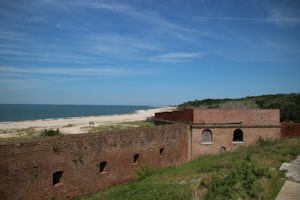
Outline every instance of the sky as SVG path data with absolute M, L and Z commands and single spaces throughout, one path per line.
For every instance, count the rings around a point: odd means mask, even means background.
M 266 94 L 289 93 L 300 93 L 300 0 L 148 0 L 12 0 L 0 0 L 0 103 L 41 104 L 142 105 L 176 105 L 190 100 L 212 98 L 236 98 Z

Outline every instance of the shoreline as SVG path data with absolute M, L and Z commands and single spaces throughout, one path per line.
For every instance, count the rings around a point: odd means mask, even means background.
M 139 110 L 136 112 L 124 114 L 103 115 L 99 116 L 88 116 L 72 117 L 64 118 L 42 119 L 34 120 L 18 121 L 0 122 L 0 138 L 6 138 L 19 136 L 20 130 L 24 129 L 33 128 L 38 130 L 49 129 L 59 129 L 62 134 L 75 134 L 86 133 L 86 130 L 84 130 L 84 127 L 89 127 L 91 122 L 93 122 L 94 126 L 98 126 L 117 123 L 136 121 L 141 121 L 145 120 L 149 117 L 153 117 L 155 113 L 160 112 L 172 111 L 177 107 L 159 107 L 145 110 Z

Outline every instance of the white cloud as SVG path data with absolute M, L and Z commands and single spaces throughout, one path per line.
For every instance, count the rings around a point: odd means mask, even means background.
M 141 71 L 126 69 L 109 67 L 87 68 L 66 68 L 64 67 L 60 68 L 56 67 L 52 68 L 25 68 L 6 66 L 0 66 L 0 73 L 11 74 L 31 74 L 52 75 L 57 75 L 74 76 L 78 75 L 83 76 L 120 76 L 133 75 L 144 74 L 148 74 L 152 73 L 152 72 L 145 70 Z
M 152 58 L 151 61 L 158 62 L 171 62 L 186 61 L 188 59 L 194 58 L 198 58 L 202 57 L 204 53 L 202 52 L 172 52 L 174 53 L 163 54 Z

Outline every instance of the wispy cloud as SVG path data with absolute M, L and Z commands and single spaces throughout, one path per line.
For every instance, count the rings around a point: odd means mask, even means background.
M 25 68 L 6 66 L 0 66 L 0 76 L 2 74 L 1 73 L 10 74 L 32 74 L 51 75 L 72 76 L 78 76 L 76 75 L 85 76 L 120 76 L 133 75 L 151 73 L 150 71 L 141 71 L 126 69 L 108 67 L 90 68 L 56 68 L 58 67 L 50 68 Z
M 114 59 L 117 59 L 121 57 L 127 59 L 135 59 L 144 52 L 160 50 L 162 46 L 158 42 L 139 37 L 139 35 L 123 35 L 115 33 L 95 33 L 91 34 L 85 36 L 83 41 L 81 41 L 81 46 L 85 49 L 92 54 L 103 55 L 107 55 L 114 56 Z
M 207 16 L 197 17 L 196 19 L 199 21 L 215 20 L 216 21 L 230 21 L 235 22 L 233 21 L 240 22 L 253 22 L 266 23 L 275 25 L 279 27 L 282 27 L 295 26 L 300 24 L 300 13 L 299 11 L 292 8 L 283 7 L 283 6 L 279 7 L 275 7 L 269 6 L 265 8 L 266 15 L 265 16 L 257 17 L 240 17 L 220 16 Z
M 283 27 L 282 28 L 291 26 L 295 26 L 300 24 L 300 14 L 298 10 L 295 10 L 297 11 L 291 9 L 279 7 L 275 7 L 270 8 L 267 8 L 268 15 L 265 19 L 266 22 L 271 23 L 279 27 Z
M 231 21 L 250 22 L 255 22 L 264 23 L 273 24 L 279 27 L 282 27 L 295 26 L 300 24 L 300 17 L 295 17 L 283 16 L 281 15 L 282 13 L 276 11 L 272 11 L 267 17 L 259 18 L 254 18 L 234 17 L 199 17 L 196 19 L 201 20 L 212 20 L 227 21 Z
M 88 1 L 86 2 L 81 2 L 81 6 L 83 5 L 90 8 L 106 10 L 113 12 L 119 13 L 141 22 L 149 27 L 148 31 L 150 31 L 157 36 L 160 35 L 168 35 L 175 38 L 183 40 L 191 40 L 191 34 L 199 34 L 199 30 L 184 26 L 184 25 L 173 22 L 169 19 L 165 18 L 159 13 L 151 11 L 144 10 L 142 11 L 138 10 L 133 7 L 129 5 L 125 5 L 121 3 L 114 3 L 92 2 Z M 190 37 L 186 36 L 189 35 Z
M 174 52 L 172 53 L 164 54 L 156 56 L 152 58 L 151 57 L 151 61 L 158 62 L 170 62 L 187 61 L 189 59 L 195 58 L 199 58 L 203 56 L 204 53 L 202 52 Z

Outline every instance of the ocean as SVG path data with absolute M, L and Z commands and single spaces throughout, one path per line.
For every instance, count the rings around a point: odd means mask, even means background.
M 92 116 L 96 116 L 107 115 L 120 114 L 133 113 L 142 110 L 150 109 L 154 107 L 148 106 L 138 106 L 116 105 L 44 105 L 22 104 L 0 104 L 0 122 L 11 121 L 18 121 L 33 120 L 42 119 L 65 118 L 73 117 Z

